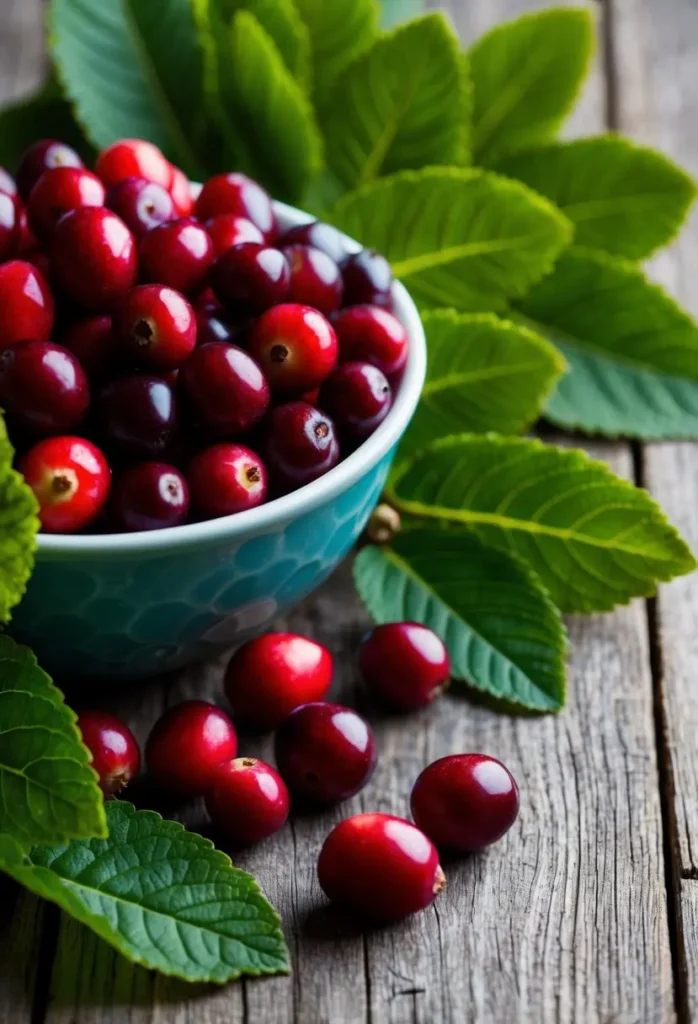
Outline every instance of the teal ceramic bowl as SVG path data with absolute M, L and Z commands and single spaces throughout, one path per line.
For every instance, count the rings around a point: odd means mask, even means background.
M 59 678 L 145 677 L 213 656 L 265 629 L 276 615 L 283 614 L 317 587 L 343 559 L 363 529 L 380 496 L 397 445 L 416 408 L 424 380 L 426 358 L 424 332 L 415 306 L 402 284 L 395 284 L 394 309 L 410 334 L 409 362 L 389 415 L 367 442 L 322 478 L 286 496 L 258 508 L 229 517 L 154 532 L 87 536 L 39 535 L 36 567 L 25 596 L 13 615 L 12 634 L 33 648 L 44 668 Z M 276 208 L 283 229 L 310 220 L 306 214 L 279 203 Z

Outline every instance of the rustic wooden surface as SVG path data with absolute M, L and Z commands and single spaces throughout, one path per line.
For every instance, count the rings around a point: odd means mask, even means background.
M 336 1024 L 434 1024 L 538 1022 L 644 1024 L 698 1020 L 698 692 L 691 675 L 698 651 L 698 575 L 665 587 L 656 603 L 638 602 L 609 616 L 571 621 L 570 707 L 558 718 L 510 719 L 472 704 L 455 693 L 421 715 L 404 720 L 374 716 L 382 758 L 372 784 L 352 802 L 324 815 L 298 818 L 273 840 L 237 859 L 239 864 L 255 873 L 282 915 L 294 962 L 292 977 L 240 983 L 221 990 L 188 987 L 133 967 L 71 920 L 0 880 L 0 1024 L 170 1024 Z M 431 910 L 391 929 L 359 932 L 329 914 L 315 880 L 314 865 L 322 840 L 334 821 L 363 808 L 405 813 L 411 783 L 425 762 L 446 753 L 474 749 L 493 753 L 509 764 L 522 785 L 522 811 L 514 830 L 485 856 L 447 865 L 448 888 Z M 569 129 L 575 135 L 613 127 L 660 146 L 698 174 L 698 8 L 693 0 L 588 0 L 599 17 L 600 58 Z M 626 444 L 590 446 L 619 472 L 647 485 L 698 549 L 698 460 L 695 445 L 667 445 L 635 450 Z M 362 706 L 349 654 L 367 624 L 344 567 L 286 623 L 327 643 L 337 656 L 336 697 Z M 0 99 L 24 92 L 37 80 L 41 68 L 41 0 L 0 0 Z M 128 716 L 142 740 L 161 708 L 188 695 L 220 698 L 220 665 L 181 674 L 106 705 Z M 549 5 L 545 0 L 434 0 L 433 6 L 448 6 L 465 41 L 515 13 Z M 656 274 L 698 312 L 692 277 L 698 270 L 698 235 L 693 227 L 672 250 L 655 261 Z M 267 742 L 243 746 L 243 752 L 269 754 Z M 201 828 L 202 809 L 193 807 L 186 820 Z

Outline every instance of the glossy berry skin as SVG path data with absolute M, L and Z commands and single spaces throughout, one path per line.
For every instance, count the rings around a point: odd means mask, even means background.
M 265 460 L 273 489 L 278 495 L 292 491 L 322 476 L 339 462 L 340 452 L 333 422 L 327 415 L 307 403 L 299 401 L 284 404 L 273 409 L 268 417 L 264 450 Z
M 161 185 L 168 189 L 172 186 L 173 169 L 158 147 L 147 141 L 139 139 L 121 139 L 100 153 L 96 160 L 95 171 L 107 188 L 126 178 L 136 176 Z
M 86 374 L 75 356 L 65 348 L 46 341 L 23 341 L 0 352 L 0 404 L 13 424 L 30 434 L 42 436 L 72 432 L 86 415 L 90 400 L 90 390 Z
M 16 198 L 0 191 L 0 261 L 6 260 L 17 254 L 21 237 L 21 228 L 19 211 Z
M 84 164 L 75 150 L 60 141 L 53 139 L 44 139 L 36 142 L 25 152 L 20 162 L 16 176 L 17 189 L 23 200 L 27 200 L 33 188 L 45 171 L 61 167 L 83 168 Z
M 186 481 L 178 469 L 168 464 L 155 462 L 144 462 L 123 470 L 114 480 L 110 501 L 110 523 L 117 531 L 128 532 L 145 531 L 178 526 L 186 521 L 189 505 L 189 491 Z
M 267 469 L 257 454 L 243 445 L 228 443 L 221 443 L 200 451 L 190 462 L 187 471 L 193 507 L 201 518 L 210 519 L 230 515 L 256 507 L 264 502 L 268 489 Z
M 373 250 L 364 249 L 359 252 L 351 255 L 345 262 L 342 268 L 344 284 L 344 306 L 351 306 L 367 304 L 389 309 L 392 305 L 392 296 L 393 274 L 389 263 L 385 257 Z
M 357 306 L 342 311 L 335 319 L 334 324 L 339 343 L 340 358 L 341 362 L 356 361 L 364 361 L 378 367 L 389 379 L 393 379 L 403 371 L 407 361 L 409 344 L 407 332 L 401 322 L 391 313 L 374 306 Z
M 473 753 L 447 756 L 432 763 L 418 777 L 411 794 L 411 809 L 414 820 L 439 848 L 463 852 L 477 851 L 495 842 L 505 834 L 515 821 L 519 811 L 519 791 L 515 780 L 507 768 L 499 761 L 486 755 Z
M 16 183 L 13 177 L 2 167 L 0 167 L 0 192 L 3 192 L 13 197 L 17 197 L 18 191 Z
M 54 324 L 54 300 L 50 289 L 42 273 L 29 261 L 15 260 L 0 265 L 0 309 L 3 313 L 0 317 L 0 350 L 24 340 L 34 339 L 45 340 L 49 338 Z
M 217 261 L 212 271 L 211 282 L 216 297 L 221 304 L 256 316 L 288 298 L 291 275 L 285 256 L 278 250 L 269 246 L 252 242 L 244 242 L 228 249 Z
M 394 816 L 375 812 L 356 815 L 341 822 L 334 828 L 325 841 L 318 860 L 318 876 L 321 887 L 330 900 L 357 916 L 378 922 L 389 922 L 426 908 L 444 887 L 445 879 L 435 846 L 421 831 L 409 822 Z
M 332 417 L 341 436 L 351 442 L 361 442 L 372 434 L 388 414 L 392 403 L 392 392 L 387 377 L 376 367 L 366 362 L 348 362 L 337 366 L 323 384 L 319 395 L 319 405 Z
M 123 299 L 136 282 L 137 270 L 137 251 L 133 236 L 122 220 L 104 207 L 82 207 L 65 214 L 57 224 L 51 237 L 50 250 L 51 267 L 56 283 L 73 301 L 87 310 L 98 312 L 111 312 Z
M 303 704 L 325 700 L 332 681 L 333 661 L 331 654 L 324 646 L 309 639 L 292 633 L 270 633 L 250 640 L 237 650 L 228 665 L 225 676 L 225 692 L 237 719 L 257 730 L 273 730 L 296 708 Z
M 343 236 L 337 229 L 330 225 L 319 221 L 315 221 L 307 224 L 294 226 L 283 234 L 278 242 L 279 247 L 284 248 L 288 246 L 298 244 L 312 247 L 325 253 L 340 267 L 345 263 L 350 254 Z
M 232 214 L 238 217 L 244 217 L 256 225 L 267 239 L 273 239 L 277 231 L 277 224 L 270 197 L 261 186 L 243 174 L 234 172 L 219 174 L 212 177 L 204 185 L 194 207 L 194 214 L 199 220 L 204 221 L 222 214 Z
M 110 488 L 110 469 L 102 452 L 92 443 L 79 437 L 62 435 L 42 440 L 23 455 L 18 464 L 19 470 L 34 493 L 39 505 L 39 516 L 43 531 L 54 533 L 73 533 L 90 524 L 100 513 L 106 502 Z
M 98 315 L 76 321 L 68 325 L 60 335 L 60 343 L 76 356 L 89 378 L 99 380 L 107 376 L 113 369 L 116 362 L 116 348 L 112 318 L 107 315 Z
M 191 218 L 184 218 L 155 227 L 143 237 L 140 244 L 141 277 L 145 281 L 167 285 L 188 297 L 197 295 L 207 285 L 209 272 L 214 260 L 213 244 L 204 228 Z
M 106 197 L 106 205 L 124 221 L 138 240 L 157 226 L 175 219 L 179 216 L 172 195 L 161 185 L 141 177 L 130 176 L 110 187 Z
M 228 716 L 214 704 L 192 699 L 172 707 L 159 719 L 151 733 L 146 746 L 146 759 L 148 770 L 154 782 L 165 791 L 184 797 L 200 795 L 207 791 L 219 765 L 235 758 L 237 751 L 237 734 Z
M 448 683 L 450 672 L 450 660 L 445 645 L 432 630 L 416 622 L 396 622 L 378 625 L 364 637 L 360 648 L 359 663 L 362 674 L 369 688 L 394 707 L 405 711 L 426 706 L 438 696 Z
M 191 184 L 185 173 L 180 168 L 172 167 L 172 181 L 169 189 L 175 208 L 177 215 L 181 217 L 188 217 L 193 213 L 194 205 L 194 201 L 191 191 Z
M 166 372 L 181 366 L 194 349 L 197 341 L 196 322 L 192 307 L 182 294 L 167 286 L 156 284 L 138 286 L 128 293 L 115 319 L 116 336 L 123 352 L 138 367 Z
M 190 412 L 215 437 L 236 437 L 246 432 L 260 420 L 269 406 L 270 394 L 267 382 L 259 366 L 249 354 L 236 346 L 221 343 L 198 346 L 180 370 L 178 381 L 179 389 Z
M 222 214 L 205 221 L 205 227 L 213 243 L 216 257 L 220 257 L 229 249 L 236 245 L 248 242 L 263 244 L 265 240 L 263 233 L 248 219 L 231 214 Z
M 290 713 L 278 728 L 275 738 L 275 759 L 280 772 L 294 796 L 313 804 L 332 804 L 348 798 L 364 787 L 373 773 L 377 758 L 373 733 L 368 723 L 354 711 L 341 705 L 324 702 L 311 702 L 298 707 Z
M 29 223 L 36 236 L 43 240 L 50 236 L 61 217 L 69 211 L 82 207 L 99 207 L 104 205 L 105 191 L 103 184 L 97 176 L 84 168 L 60 167 L 45 172 L 37 182 L 30 193 L 27 205 Z
M 205 797 L 206 807 L 214 826 L 237 847 L 245 846 L 264 840 L 281 829 L 289 816 L 290 802 L 288 790 L 283 780 L 273 767 L 260 760 L 252 758 L 237 758 L 218 766 Z
M 197 342 L 199 346 L 216 342 L 233 343 L 244 337 L 249 324 L 249 318 L 244 316 L 237 316 L 225 310 L 216 302 L 210 303 L 197 303 L 195 310 L 197 337 Z
M 92 766 L 99 776 L 99 783 L 103 793 L 108 798 L 116 795 L 139 773 L 141 761 L 139 747 L 130 729 L 118 718 L 105 712 L 96 710 L 86 710 L 78 715 L 78 725 L 84 743 L 92 755 Z
M 130 458 L 158 459 L 167 451 L 173 440 L 178 424 L 178 411 L 176 398 L 172 387 L 160 377 L 143 374 L 136 374 L 116 378 L 105 386 L 98 397 L 97 411 L 105 446 L 110 451 Z
M 283 304 L 274 307 L 261 316 L 252 329 L 248 346 L 250 353 L 260 364 L 275 395 L 298 396 L 320 385 L 329 374 L 337 362 L 338 350 L 337 338 L 333 327 L 323 315 L 311 307 L 297 304 Z
M 327 254 L 313 247 L 299 244 L 284 246 L 283 251 L 289 265 L 291 274 L 289 301 L 313 307 L 328 316 L 340 308 L 343 294 L 343 281 L 339 267 Z

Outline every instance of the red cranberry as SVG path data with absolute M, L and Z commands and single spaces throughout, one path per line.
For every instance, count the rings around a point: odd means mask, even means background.
M 507 832 L 517 818 L 519 807 L 519 791 L 513 776 L 501 762 L 484 754 L 463 754 L 444 757 L 430 764 L 419 776 L 412 791 L 411 808 L 414 819 L 439 848 L 446 848 L 464 852 L 477 851 L 495 842 Z
M 81 732 L 83 741 L 92 755 L 92 766 L 99 776 L 99 784 L 105 796 L 110 797 L 120 792 L 140 771 L 140 752 L 133 733 L 120 719 L 103 711 L 89 710 L 81 713 L 78 717 L 78 725 Z
M 61 217 L 69 211 L 82 207 L 100 207 L 104 205 L 105 189 L 99 178 L 84 168 L 66 167 L 59 167 L 45 172 L 34 186 L 29 196 L 27 209 L 30 226 L 38 238 L 46 238 L 50 236 Z
M 313 803 L 331 804 L 346 799 L 361 790 L 372 776 L 376 762 L 376 753 L 373 733 L 368 723 L 354 711 L 339 704 L 312 701 L 293 710 L 278 728 L 275 739 L 275 758 L 281 774 L 294 796 Z
M 191 218 L 184 218 L 155 227 L 143 237 L 140 244 L 141 273 L 144 280 L 167 285 L 188 296 L 196 295 L 206 286 L 209 272 L 214 260 L 213 244 L 204 228 Z
M 341 436 L 351 441 L 361 442 L 372 434 L 388 414 L 392 401 L 392 392 L 387 378 L 377 367 L 365 362 L 349 362 L 336 367 L 321 387 L 319 403 L 332 417 Z
M 104 207 L 81 207 L 64 215 L 54 229 L 50 246 L 51 265 L 55 281 L 72 300 L 87 309 L 97 312 L 109 312 L 120 303 L 135 283 L 137 274 L 137 252 L 133 236 L 121 219 Z
M 249 318 L 244 316 L 237 316 L 223 309 L 217 302 L 209 303 L 202 303 L 198 302 L 195 309 L 197 333 L 197 345 L 203 345 L 218 342 L 232 343 L 238 340 L 242 340 L 249 326 Z
M 224 762 L 232 760 L 237 755 L 237 736 L 232 723 L 226 714 L 213 704 L 192 699 L 170 708 L 154 726 L 146 745 L 146 758 L 148 770 L 156 784 L 183 797 L 200 795 L 207 791 L 214 777 L 216 768 Z
M 390 309 L 392 305 L 392 293 L 393 275 L 389 262 L 381 255 L 373 250 L 365 249 L 351 255 L 345 262 L 342 268 L 344 284 L 344 306 L 367 304 Z
M 169 190 L 174 203 L 177 214 L 181 217 L 188 217 L 193 213 L 194 205 L 194 200 L 192 194 L 190 181 L 182 170 L 177 167 L 172 167 L 172 182 Z
M 267 426 L 265 451 L 267 468 L 276 493 L 285 493 L 296 489 L 322 476 L 338 463 L 340 455 L 334 424 L 328 416 L 306 403 L 298 401 L 278 406 L 270 414 Z
M 261 760 L 250 758 L 238 758 L 218 766 L 206 795 L 206 807 L 215 827 L 223 833 L 237 846 L 244 846 L 264 840 L 282 828 L 288 818 L 290 801 L 287 787 L 275 769 Z
M 174 392 L 168 383 L 158 377 L 138 374 L 117 378 L 106 385 L 99 396 L 98 413 L 106 446 L 119 454 L 136 458 L 157 458 L 167 451 L 173 439 L 178 423 L 177 405 Z
M 22 256 L 22 260 L 33 265 L 41 274 L 46 282 L 50 284 L 51 280 L 51 271 L 50 258 L 45 249 L 37 246 L 25 252 Z
M 187 473 L 192 499 L 192 505 L 202 518 L 209 519 L 230 515 L 256 507 L 264 502 L 268 487 L 266 470 L 262 461 L 251 449 L 238 444 L 222 443 L 200 451 L 190 462 Z
M 258 364 L 243 350 L 233 345 L 215 343 L 196 348 L 181 369 L 178 382 L 181 392 L 194 415 L 214 436 L 233 437 L 243 434 L 261 419 L 268 407 L 270 399 L 268 384 Z
M 9 259 L 17 253 L 21 238 L 20 214 L 16 198 L 0 191 L 0 262 Z
M 431 841 L 414 825 L 398 817 L 379 813 L 364 813 L 345 819 L 334 828 L 325 841 L 318 862 L 318 876 L 321 887 L 330 900 L 359 916 L 378 921 L 395 920 L 428 907 L 445 885 L 445 877 L 439 863 L 438 854 Z
M 158 225 L 169 222 L 179 216 L 170 193 L 161 185 L 141 177 L 132 176 L 119 181 L 108 190 L 105 204 L 124 221 L 138 240 Z
M 181 366 L 197 345 L 196 322 L 193 309 L 183 295 L 169 287 L 157 283 L 135 287 L 126 297 L 115 321 L 118 341 L 137 366 L 156 370 L 167 371 Z
M 244 242 L 229 249 L 217 260 L 211 275 L 212 286 L 217 299 L 224 305 L 239 309 L 251 314 L 258 314 L 285 300 L 288 296 L 290 281 L 290 271 L 285 256 L 278 250 L 265 245 L 252 242 Z
M 110 487 L 110 469 L 102 452 L 89 441 L 73 436 L 58 436 L 41 440 L 21 458 L 18 467 L 39 503 L 39 515 L 42 527 L 46 532 L 71 533 L 81 529 L 96 519 L 106 502 Z
M 141 177 L 170 189 L 173 178 L 173 169 L 158 147 L 147 141 L 139 139 L 122 139 L 101 152 L 97 158 L 95 168 L 97 174 L 106 186 L 111 186 L 128 177 Z
M 364 361 L 376 366 L 389 378 L 396 376 L 405 368 L 408 355 L 408 335 L 403 325 L 393 314 L 373 306 L 357 306 L 343 311 L 335 318 L 334 325 L 339 343 L 340 358 L 343 362 L 350 361 Z
M 54 324 L 54 301 L 46 280 L 39 270 L 30 262 L 16 260 L 0 265 L 0 349 L 13 345 L 19 341 L 31 339 L 45 340 L 49 338 Z
M 253 639 L 238 649 L 229 663 L 225 677 L 225 688 L 227 697 L 237 718 L 256 729 L 269 730 L 276 728 L 288 714 L 300 705 L 323 700 L 329 691 L 333 672 L 333 659 L 328 650 L 322 645 L 304 637 L 290 633 L 272 633 Z
M 49 342 L 36 340 L 21 342 L 0 352 L 0 403 L 7 413 L 12 423 L 33 434 L 46 435 L 66 433 L 77 427 L 87 413 L 90 397 L 87 377 L 75 356 L 66 349 Z
M 325 253 L 310 246 L 297 244 L 286 246 L 282 250 L 288 262 L 291 273 L 289 300 L 294 303 L 300 303 L 313 307 L 328 316 L 340 307 L 343 293 L 343 281 L 338 265 Z
M 362 641 L 359 660 L 361 671 L 369 687 L 395 707 L 406 710 L 426 706 L 438 696 L 449 682 L 450 662 L 447 651 L 441 639 L 430 629 L 416 622 L 395 622 L 376 626 Z
M 22 198 L 26 201 L 38 180 L 47 170 L 62 167 L 82 168 L 84 164 L 75 150 L 60 141 L 52 139 L 44 139 L 36 142 L 25 152 L 20 162 L 16 177 L 17 187 Z
M 249 242 L 263 244 L 265 240 L 261 231 L 248 219 L 231 214 L 222 214 L 206 221 L 205 226 L 213 243 L 216 256 L 220 257 L 229 249 L 234 246 Z
M 319 221 L 315 221 L 310 223 L 296 226 L 290 229 L 283 234 L 278 244 L 282 247 L 299 244 L 312 247 L 320 250 L 327 254 L 337 265 L 342 266 L 350 255 L 344 236 L 333 226 Z
M 0 191 L 16 198 L 18 195 L 17 185 L 14 179 L 4 168 L 0 166 Z
M 114 366 L 116 349 L 111 316 L 98 315 L 71 323 L 62 333 L 60 339 L 61 344 L 75 355 L 89 377 L 99 379 L 108 375 Z
M 39 242 L 30 227 L 26 208 L 22 203 L 21 199 L 15 196 L 15 201 L 18 212 L 19 238 L 17 249 L 17 255 L 21 258 L 25 258 L 29 259 L 31 253 L 37 250 L 41 251 Z
M 189 495 L 187 483 L 179 470 L 168 464 L 153 462 L 144 462 L 124 470 L 114 480 L 110 502 L 110 521 L 117 530 L 128 532 L 153 530 L 182 525 L 186 520 L 189 503 Z
M 240 173 L 224 173 L 212 177 L 205 183 L 199 196 L 195 203 L 194 212 L 197 218 L 204 221 L 222 214 L 231 214 L 248 219 L 260 229 L 266 238 L 273 238 L 277 230 L 277 224 L 270 197 L 257 183 Z
M 296 304 L 281 304 L 269 310 L 259 318 L 250 335 L 249 350 L 252 356 L 257 359 L 266 375 L 273 392 L 283 395 L 299 395 L 320 385 L 336 364 L 338 353 L 337 339 L 333 328 L 323 315 L 310 307 Z

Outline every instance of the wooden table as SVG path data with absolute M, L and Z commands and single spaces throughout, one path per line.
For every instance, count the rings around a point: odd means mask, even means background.
M 207 1024 L 324 1024 L 564 1022 L 637 1024 L 698 1020 L 698 692 L 691 674 L 698 661 L 698 574 L 663 589 L 657 601 L 639 602 L 608 616 L 572 620 L 570 707 L 558 718 L 512 719 L 475 706 L 457 692 L 407 722 L 385 719 L 376 723 L 382 758 L 372 784 L 352 802 L 322 816 L 298 818 L 273 840 L 237 860 L 257 877 L 282 914 L 293 957 L 293 976 L 214 989 L 188 987 L 133 967 L 55 909 L 0 883 L 0 1024 L 140 1024 L 147 1021 Z M 515 829 L 486 855 L 448 866 L 448 888 L 431 909 L 391 929 L 337 934 L 315 880 L 315 860 L 326 831 L 340 818 L 364 808 L 405 813 L 411 782 L 429 759 L 462 749 L 489 751 L 509 764 L 522 785 L 522 810 Z M 698 174 L 698 6 L 695 0 L 605 0 L 592 4 L 599 18 L 599 60 L 570 128 L 571 135 L 613 128 L 660 147 Z M 698 548 L 698 454 L 693 444 L 645 446 L 598 443 L 588 447 L 617 470 L 650 489 L 687 537 Z M 355 682 L 349 656 L 368 621 L 354 595 L 347 565 L 285 623 L 317 637 L 338 655 L 337 697 L 353 703 Z M 0 0 L 0 97 L 19 94 L 34 84 L 41 65 L 40 0 Z M 163 706 L 187 696 L 219 698 L 221 665 L 185 672 L 111 704 L 129 715 L 141 739 Z M 655 274 L 684 302 L 698 311 L 698 234 L 695 220 L 678 245 L 655 260 Z M 544 0 L 450 0 L 449 7 L 465 41 L 520 11 L 548 5 Z M 269 754 L 266 743 L 243 750 Z

